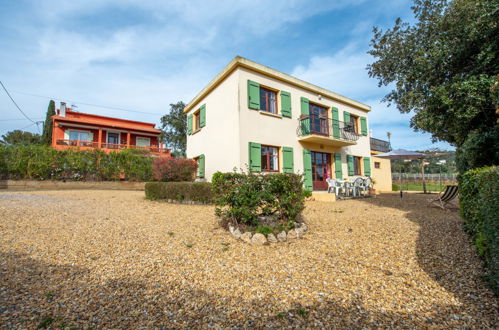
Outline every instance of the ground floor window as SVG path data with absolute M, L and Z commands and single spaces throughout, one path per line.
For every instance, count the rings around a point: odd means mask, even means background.
M 277 147 L 261 145 L 261 167 L 262 171 L 275 172 L 279 171 L 278 149 Z
M 374 162 L 374 166 L 376 169 L 380 169 L 380 162 Z
M 361 157 L 354 156 L 353 158 L 354 168 L 354 175 L 361 175 Z

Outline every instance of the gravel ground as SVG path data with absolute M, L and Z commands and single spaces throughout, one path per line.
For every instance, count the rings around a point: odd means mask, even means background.
M 480 281 L 481 266 L 461 228 L 458 213 L 426 208 L 424 195 L 408 194 L 402 199 L 390 194 L 363 200 L 351 200 L 334 203 L 308 202 L 304 215 L 310 229 L 302 239 L 268 246 L 252 246 L 236 240 L 218 226 L 213 206 L 179 205 L 144 200 L 144 192 L 130 191 L 88 191 L 0 192 L 0 324 L 7 328 L 62 327 L 93 328 L 166 327 L 170 328 L 245 327 L 373 327 L 498 328 L 498 301 Z

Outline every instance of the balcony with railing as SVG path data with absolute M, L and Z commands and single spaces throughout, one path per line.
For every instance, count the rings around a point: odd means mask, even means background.
M 391 147 L 390 142 L 374 138 L 370 138 L 370 147 L 372 151 L 381 152 L 383 152 L 382 153 L 391 151 Z
M 107 143 L 101 143 L 100 149 L 106 152 L 119 151 L 125 149 L 133 149 L 144 150 L 153 154 L 169 154 L 171 150 L 158 146 L 140 146 L 123 144 Z M 83 150 L 86 149 L 99 149 L 99 143 L 92 141 L 84 141 L 64 139 L 58 139 L 55 143 L 59 146 L 68 148 L 75 147 Z
M 298 124 L 297 133 L 299 141 L 326 144 L 337 146 L 344 146 L 355 145 L 361 134 L 356 132 L 353 126 L 344 122 L 321 116 L 303 116 L 298 119 Z

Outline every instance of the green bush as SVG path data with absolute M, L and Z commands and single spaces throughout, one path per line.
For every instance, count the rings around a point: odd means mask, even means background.
M 392 184 L 392 191 L 399 191 L 400 186 L 397 184 Z
M 206 203 L 212 203 L 212 188 L 210 183 L 200 182 L 148 182 L 145 186 L 146 199 L 157 200 L 169 199 L 179 201 L 190 201 Z
M 118 180 L 122 178 L 133 181 L 152 181 L 152 166 L 153 158 L 141 151 L 129 150 L 107 154 L 100 150 L 77 150 L 73 149 L 61 150 L 56 150 L 48 146 L 33 145 L 29 146 L 0 146 L 0 179 L 68 180 L 89 180 L 93 181 L 106 180 Z
M 486 277 L 495 293 L 499 296 L 499 184 L 499 166 L 485 167 L 468 171 L 459 176 L 460 210 L 461 214 L 465 221 L 464 225 L 465 229 L 470 235 L 479 255 L 483 256 L 488 273 Z
M 212 178 L 213 196 L 216 207 L 216 214 L 222 218 L 226 223 L 240 224 L 251 227 L 268 226 L 274 228 L 291 225 L 297 220 L 304 207 L 304 199 L 311 194 L 303 189 L 302 175 L 281 173 L 275 174 L 231 173 L 216 172 Z

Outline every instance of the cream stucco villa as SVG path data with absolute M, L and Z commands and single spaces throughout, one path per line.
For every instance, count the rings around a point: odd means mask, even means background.
M 390 161 L 375 158 L 376 153 L 384 150 L 371 150 L 368 113 L 372 110 L 369 106 L 241 57 L 235 57 L 185 108 L 188 120 L 187 157 L 197 159 L 199 163 L 198 176 L 210 180 L 215 171 L 231 171 L 235 168 L 261 172 L 305 173 L 305 187 L 310 190 L 327 190 L 327 177 L 345 178 L 353 176 L 372 176 L 376 181 L 376 188 L 381 191 L 391 190 Z

